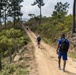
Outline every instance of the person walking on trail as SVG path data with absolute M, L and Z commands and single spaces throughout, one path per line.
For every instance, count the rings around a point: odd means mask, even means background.
M 40 47 L 41 38 L 39 34 L 37 37 L 37 43 L 39 49 Z
M 62 69 L 64 73 L 65 71 L 65 69 L 67 57 L 67 53 L 70 45 L 69 41 L 65 38 L 65 34 L 62 34 L 61 39 L 58 40 L 58 43 L 56 52 L 58 55 L 58 68 L 61 69 L 61 56 L 63 60 L 63 69 Z
M 26 26 L 27 31 L 28 30 L 28 26 Z

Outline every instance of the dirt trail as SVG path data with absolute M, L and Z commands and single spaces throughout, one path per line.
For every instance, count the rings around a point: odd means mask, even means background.
M 55 51 L 55 50 L 56 49 L 42 41 L 41 44 L 41 48 L 38 48 L 37 45 L 36 40 L 36 36 L 32 31 L 28 30 L 27 31 L 24 25 L 23 27 L 25 31 L 26 31 L 32 42 L 35 48 L 35 55 L 38 66 L 39 75 L 76 75 L 76 62 L 75 62 L 70 58 L 68 59 L 66 67 L 66 72 L 62 72 L 64 71 L 58 69 L 57 60 L 57 55 Z

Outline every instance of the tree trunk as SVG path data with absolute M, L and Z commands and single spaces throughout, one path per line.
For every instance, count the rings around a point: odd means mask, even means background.
M 0 11 L 0 25 L 2 25 L 1 20 L 1 8 Z
M 41 3 L 40 6 L 40 17 L 39 26 L 41 23 Z
M 72 24 L 72 35 L 75 31 L 75 7 L 76 1 L 74 0 L 73 9 L 73 14 L 72 21 L 73 19 Z
M 14 27 L 15 25 L 15 3 L 14 5 Z
M 5 8 L 5 30 L 6 28 L 6 6 Z
M 0 55 L 0 71 L 2 68 L 1 57 L 1 52 Z

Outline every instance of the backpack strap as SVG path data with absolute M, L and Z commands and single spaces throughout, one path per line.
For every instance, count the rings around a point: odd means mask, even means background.
M 61 43 L 63 41 L 67 41 L 67 39 L 63 38 L 65 39 L 61 39 Z

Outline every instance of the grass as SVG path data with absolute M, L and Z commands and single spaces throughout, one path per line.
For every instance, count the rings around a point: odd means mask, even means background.
M 0 75 L 27 75 L 32 72 L 31 71 L 30 69 L 33 65 L 30 64 L 32 60 L 33 62 L 34 58 L 33 59 L 34 55 L 33 46 L 30 47 L 32 48 L 29 48 L 30 44 L 28 45 L 24 48 L 25 49 L 21 51 L 19 55 L 21 56 L 21 59 L 17 62 L 12 61 L 12 63 L 9 62 L 9 57 L 3 58 L 2 61 L 2 70 L 0 71 Z M 15 58 L 16 54 L 16 53 L 14 53 L 13 55 Z M 31 50 L 30 51 L 30 49 L 31 49 Z M 13 59 L 14 59 L 14 58 L 13 57 Z
M 69 55 L 68 53 L 69 57 L 75 58 L 76 60 L 76 52 L 71 53 L 73 52 L 69 53 Z
M 26 63 L 22 64 L 24 63 L 13 63 L 9 64 L 3 64 L 2 67 L 3 68 L 0 72 L 0 75 L 28 75 L 29 73 L 30 72 L 26 69 L 30 66 L 26 65 L 23 65 Z
M 15 75 L 28 75 L 29 73 L 29 71 L 22 69 L 20 70 L 18 70 L 18 73 L 17 71 Z

